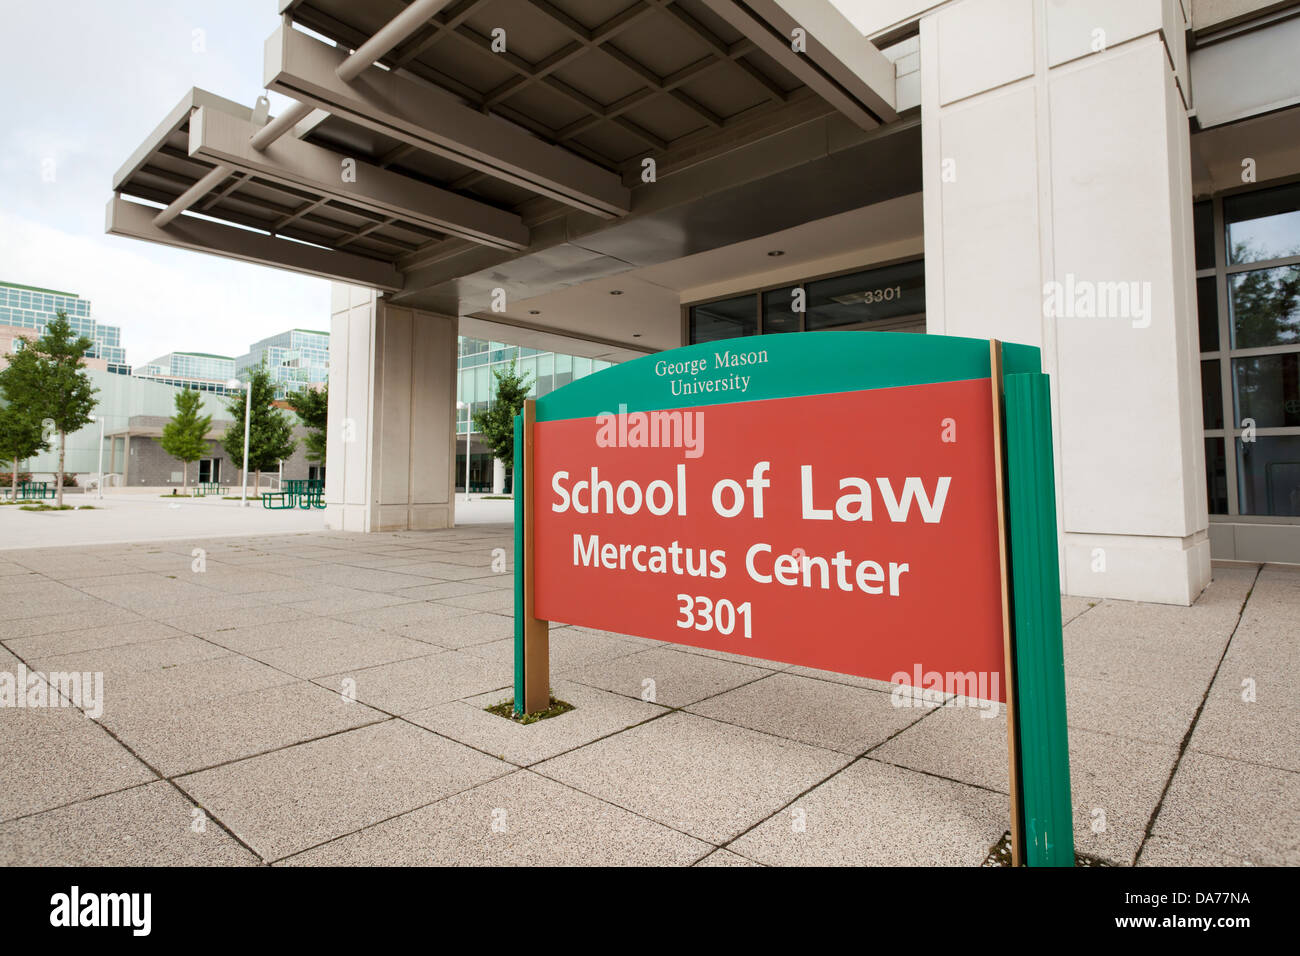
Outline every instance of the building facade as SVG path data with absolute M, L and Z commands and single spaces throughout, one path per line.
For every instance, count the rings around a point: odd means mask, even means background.
M 384 11 L 336 0 L 285 0 L 282 24 L 267 41 L 266 83 L 296 104 L 266 124 L 250 108 L 194 89 L 116 176 L 107 228 L 116 234 L 333 278 L 331 420 L 351 423 L 331 444 L 330 523 L 354 530 L 442 527 L 453 523 L 459 337 L 618 362 L 697 341 L 815 329 L 903 330 L 1036 345 L 1051 379 L 1061 582 L 1067 593 L 1189 604 L 1209 582 L 1213 558 L 1300 563 L 1300 440 L 1296 282 L 1300 264 L 1300 69 L 1300 3 L 1265 0 L 839 0 L 677 0 L 665 4 L 594 0 L 579 11 L 494 7 L 490 16 L 516 44 L 505 58 L 475 43 L 473 22 L 488 0 L 415 0 Z M 359 175 L 340 185 L 339 164 L 351 160 Z M 256 196 L 234 187 L 256 175 Z
M 233 357 L 197 352 L 171 352 L 142 365 L 133 367 L 132 375 L 170 385 L 223 395 L 229 395 L 239 391 L 228 384 L 235 376 L 236 361 Z
M 234 360 L 236 376 L 246 381 L 252 368 L 262 366 L 270 372 L 277 399 L 283 399 L 288 395 L 305 387 L 321 386 L 329 380 L 329 332 L 293 329 L 264 339 L 251 345 L 248 352 Z
M 461 337 L 458 341 L 458 355 L 456 419 L 456 491 L 463 492 L 466 488 L 465 436 L 470 433 L 472 452 L 468 479 L 470 492 L 488 492 L 500 494 L 510 490 L 509 464 L 498 461 L 472 426 L 472 414 L 486 410 L 496 396 L 496 372 L 512 365 L 529 381 L 529 397 L 540 397 L 577 379 L 610 366 L 610 362 L 576 356 L 556 354 L 532 348 Z
M 130 374 L 130 368 L 126 363 L 125 349 L 122 345 L 120 327 L 97 323 L 91 314 L 91 302 L 73 293 L 21 285 L 0 281 L 0 355 L 13 351 L 15 337 L 38 337 L 44 333 L 45 326 L 61 312 L 66 314 L 74 335 L 84 335 L 94 343 L 86 355 L 89 367 L 98 367 L 115 374 Z

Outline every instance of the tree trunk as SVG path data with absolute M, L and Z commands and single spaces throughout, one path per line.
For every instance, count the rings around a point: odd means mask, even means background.
M 57 479 L 57 489 L 56 506 L 62 509 L 63 501 L 63 489 L 64 471 L 66 447 L 66 435 L 61 429 L 59 433 L 60 444 L 58 470 Z
M 18 493 L 18 477 L 20 462 L 16 457 L 13 461 L 12 485 L 11 500 L 16 502 Z
M 188 462 L 182 461 L 182 496 L 188 496 L 188 486 L 187 482 L 188 478 Z

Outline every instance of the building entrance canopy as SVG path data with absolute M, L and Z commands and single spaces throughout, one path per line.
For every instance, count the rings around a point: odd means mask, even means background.
M 264 85 L 297 101 L 279 116 L 192 89 L 116 174 L 107 219 L 108 232 L 297 271 L 383 291 L 423 307 L 464 314 L 478 310 L 474 281 L 447 290 L 447 283 L 491 269 L 503 286 L 532 280 L 542 262 L 568 261 L 575 238 L 644 219 L 644 236 L 620 234 L 620 243 L 652 243 L 667 230 L 653 214 L 703 198 L 729 181 L 723 174 L 672 197 L 667 178 L 810 119 L 834 115 L 860 135 L 896 120 L 893 65 L 825 0 L 401 0 L 362 4 L 338 0 L 280 0 L 284 23 L 266 40 Z M 579 284 L 601 268 L 553 274 L 561 285 Z M 734 240 L 721 231 L 707 239 L 721 246 Z M 614 256 L 616 267 L 646 264 Z M 438 301 L 418 297 L 437 286 Z

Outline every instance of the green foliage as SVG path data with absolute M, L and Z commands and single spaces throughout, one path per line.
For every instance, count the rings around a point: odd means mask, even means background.
M 19 480 L 30 480 L 30 474 L 21 474 L 17 471 L 20 461 L 48 449 L 48 443 L 43 436 L 42 421 L 17 404 L 0 407 L 0 460 L 14 462 L 12 473 L 0 476 L 0 483 L 9 484 L 16 490 Z
M 59 463 L 57 472 L 58 504 L 62 504 L 66 435 L 82 428 L 93 420 L 96 390 L 84 369 L 84 356 L 94 345 L 85 335 L 74 338 L 66 313 L 60 311 L 54 320 L 47 324 L 43 336 L 27 344 L 9 357 L 9 366 L 0 373 L 0 396 L 10 405 L 23 409 L 25 414 L 43 424 L 46 437 L 56 431 L 59 435 Z
M 232 421 L 220 440 L 222 445 L 237 467 L 244 468 L 243 453 L 245 409 L 245 397 L 251 392 L 251 415 L 249 435 L 249 455 L 248 470 L 257 472 L 274 470 L 280 461 L 291 456 L 298 442 L 292 437 L 292 424 L 289 417 L 273 406 L 274 389 L 268 370 L 259 367 L 252 372 L 249 387 L 228 399 L 226 407 Z
M 211 415 L 199 415 L 203 399 L 197 390 L 182 389 L 174 397 L 176 413 L 164 427 L 161 438 L 157 439 L 164 450 L 183 464 L 183 487 L 188 490 L 188 464 L 201 458 L 209 451 L 206 437 L 213 420 Z
M 325 464 L 326 456 L 328 413 L 328 383 L 320 390 L 304 388 L 295 393 L 290 400 L 296 414 L 304 427 L 308 430 L 304 437 L 305 457 L 310 461 Z
M 514 418 L 522 409 L 531 385 L 531 379 L 528 373 L 518 374 L 513 360 L 509 365 L 494 371 L 497 386 L 494 401 L 487 409 L 474 414 L 473 419 L 475 430 L 481 433 L 496 457 L 509 465 L 514 460 Z

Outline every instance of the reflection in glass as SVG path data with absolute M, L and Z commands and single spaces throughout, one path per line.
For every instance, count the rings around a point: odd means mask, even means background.
M 1228 514 L 1228 495 L 1226 475 L 1226 456 L 1224 450 L 1224 440 L 1220 438 L 1205 438 L 1206 475 L 1207 479 L 1208 507 L 1209 514 Z
M 1219 350 L 1219 331 L 1216 286 L 1216 278 L 1211 276 L 1196 279 L 1199 339 L 1201 352 L 1212 352 Z
M 1242 273 L 1231 276 L 1230 303 L 1233 332 L 1233 347 L 1238 349 L 1300 343 L 1300 266 L 1285 266 Z
M 802 286 L 791 286 L 768 291 L 762 294 L 762 328 L 763 334 L 800 331 L 802 315 L 795 310 L 795 306 L 803 303 L 806 299 L 806 289 Z
M 1214 268 L 1214 246 L 1213 207 L 1210 201 L 1194 203 L 1193 212 L 1195 260 L 1195 268 L 1198 270 Z
M 1243 442 L 1239 437 L 1236 441 L 1240 513 L 1251 515 L 1300 516 L 1300 436 L 1260 436 L 1251 442 Z
M 690 342 L 694 344 L 757 334 L 757 296 L 750 294 L 734 298 L 692 307 L 690 311 Z
M 1300 183 L 1250 192 L 1225 199 L 1223 204 L 1230 264 L 1255 262 L 1300 255 Z
M 1237 426 L 1246 418 L 1253 419 L 1257 427 L 1275 427 L 1300 426 L 1300 352 L 1232 359 L 1237 406 Z
M 1201 361 L 1201 375 L 1203 410 L 1203 428 L 1208 429 L 1219 429 L 1223 427 L 1222 389 L 1219 359 Z
M 805 318 L 807 330 L 830 329 L 862 324 L 885 328 L 922 317 L 925 309 L 923 259 L 867 271 L 805 283 L 807 310 Z

